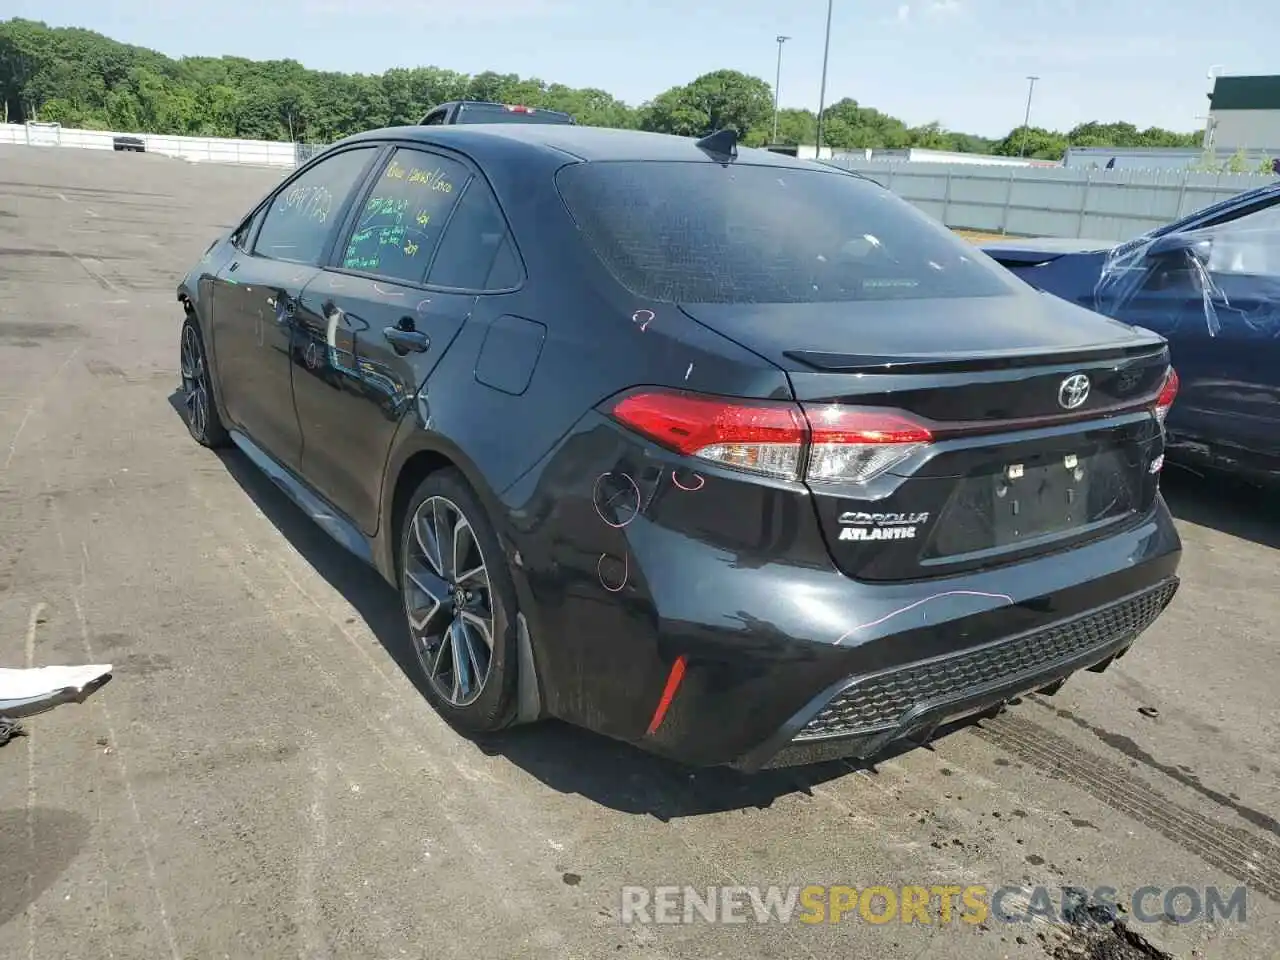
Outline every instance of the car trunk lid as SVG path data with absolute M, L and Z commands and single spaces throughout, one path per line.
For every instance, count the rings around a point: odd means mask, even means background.
M 1065 255 L 1105 252 L 1115 247 L 1116 242 L 1070 238 L 1010 238 L 1008 239 L 984 242 L 980 246 L 983 252 L 1003 265 L 1019 267 L 1033 266 L 1051 262 Z
M 1164 437 L 1153 411 L 1170 366 L 1162 338 L 1029 291 L 1008 296 L 961 299 L 794 304 L 684 305 L 687 314 L 784 368 L 815 434 L 806 481 L 832 557 L 845 574 L 868 580 L 919 579 L 1000 565 L 1097 537 L 1144 514 L 1154 502 Z M 823 423 L 832 424 L 838 445 L 823 446 Z M 853 460 L 840 444 L 852 440 L 860 451 Z M 849 431 L 848 424 L 872 424 L 870 432 Z

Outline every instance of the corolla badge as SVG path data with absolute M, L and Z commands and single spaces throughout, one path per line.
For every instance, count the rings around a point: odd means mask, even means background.
M 1058 394 L 1058 401 L 1061 407 L 1067 410 L 1073 410 L 1082 406 L 1086 401 L 1089 395 L 1091 386 L 1089 378 L 1085 374 L 1078 373 L 1070 376 L 1063 380 L 1059 387 Z
M 928 522 L 930 513 L 871 513 L 856 511 L 845 511 L 839 517 L 839 522 L 842 526 L 838 539 L 842 541 L 877 541 L 915 539 L 918 526 Z

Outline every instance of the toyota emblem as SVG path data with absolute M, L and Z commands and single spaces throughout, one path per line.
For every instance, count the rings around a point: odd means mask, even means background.
M 1073 410 L 1082 406 L 1086 401 L 1090 392 L 1090 380 L 1085 374 L 1077 373 L 1065 378 L 1060 385 L 1058 393 L 1058 401 L 1061 407 L 1067 410 Z

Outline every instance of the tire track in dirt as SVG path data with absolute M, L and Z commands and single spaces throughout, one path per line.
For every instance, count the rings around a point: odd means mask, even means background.
M 1216 820 L 1176 803 L 1120 765 L 1096 755 L 1024 716 L 1005 715 L 983 722 L 975 731 L 979 737 L 1048 774 L 1077 786 L 1110 807 L 1140 823 L 1280 904 L 1280 842 Z

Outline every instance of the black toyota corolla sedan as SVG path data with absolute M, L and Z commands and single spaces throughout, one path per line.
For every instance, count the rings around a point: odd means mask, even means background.
M 1040 293 L 882 188 L 847 172 L 737 146 L 731 132 L 695 139 L 576 126 L 521 124 L 386 128 L 346 139 L 296 171 L 210 249 L 180 285 L 182 387 L 192 436 L 207 447 L 233 443 L 345 547 L 396 585 L 432 705 L 467 735 L 552 715 L 688 763 L 749 769 L 879 753 L 896 740 L 921 741 L 949 723 L 1121 657 L 1174 597 L 1181 545 L 1159 493 L 1164 418 L 1178 386 L 1162 338 Z

